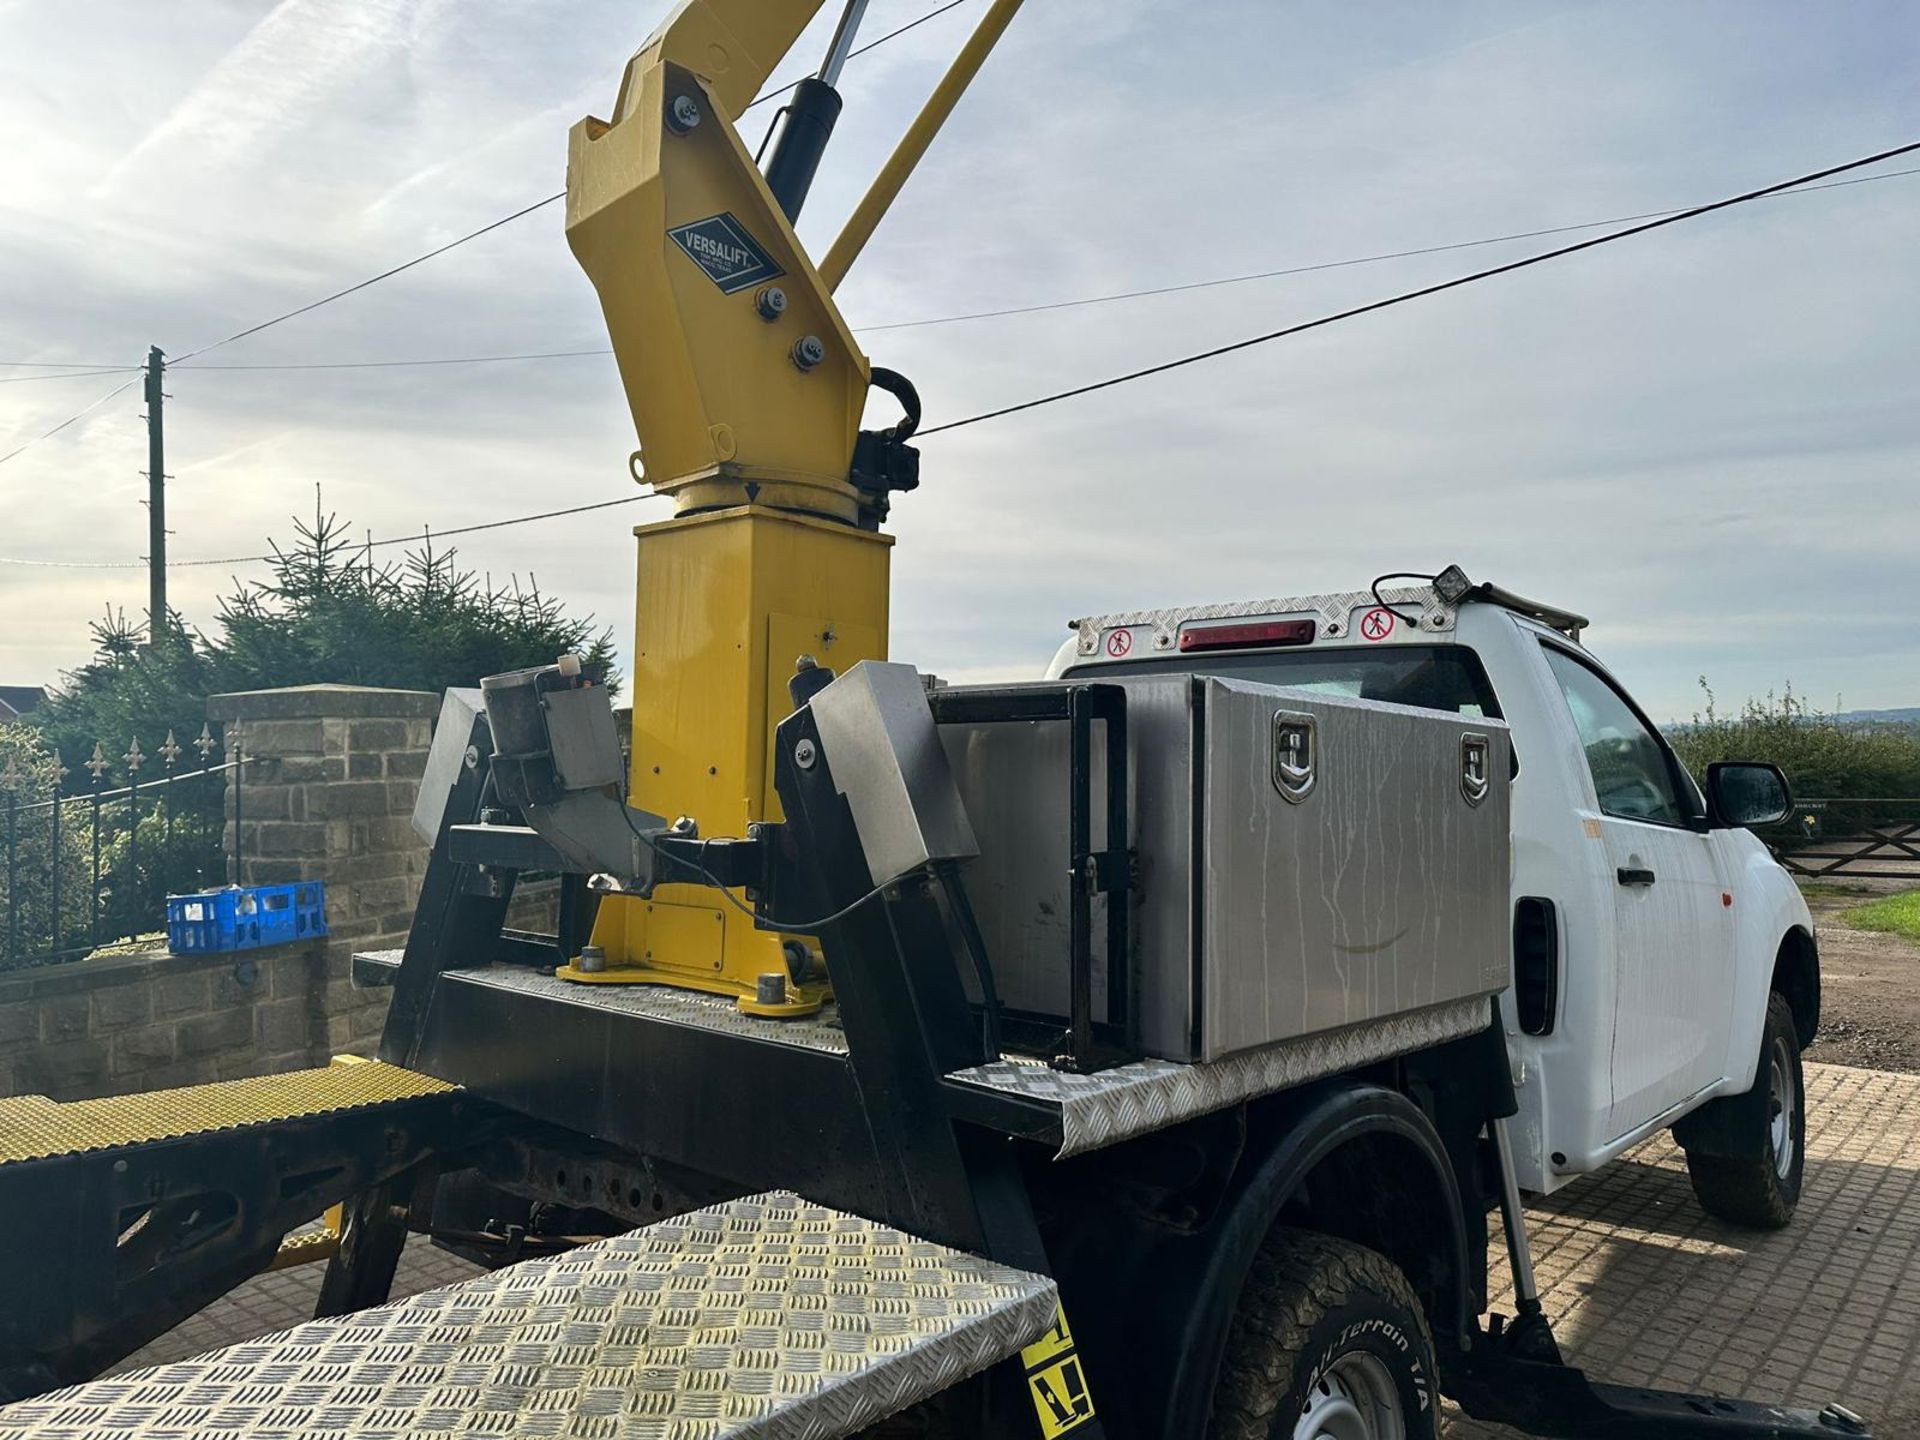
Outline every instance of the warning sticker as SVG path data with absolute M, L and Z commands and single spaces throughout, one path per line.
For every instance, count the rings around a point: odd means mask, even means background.
M 1047 1440 L 1068 1433 L 1094 1417 L 1093 1401 L 1086 1387 L 1078 1354 L 1070 1354 L 1044 1370 L 1029 1373 L 1028 1378 L 1042 1435 Z
M 1054 1326 L 1044 1337 L 1023 1349 L 1021 1355 L 1043 1440 L 1070 1433 L 1095 1417 L 1095 1408 L 1063 1309 L 1057 1312 Z
M 1130 653 L 1133 641 L 1132 630 L 1127 628 L 1120 628 L 1109 632 L 1105 644 L 1107 654 L 1113 658 L 1123 658 Z
M 1024 1348 L 1021 1353 L 1023 1367 L 1030 1371 L 1042 1368 L 1057 1357 L 1074 1350 L 1075 1342 L 1065 1319 L 1063 1310 L 1057 1310 L 1054 1326 L 1039 1340 Z
M 668 235 L 724 293 L 731 294 L 783 275 L 784 271 L 729 211 L 670 229 Z
M 1396 613 L 1386 607 L 1375 607 L 1365 612 L 1361 617 L 1358 628 L 1361 637 L 1371 643 L 1386 640 L 1394 631 L 1396 624 Z

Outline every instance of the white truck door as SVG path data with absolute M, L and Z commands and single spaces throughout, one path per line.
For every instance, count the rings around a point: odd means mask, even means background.
M 1694 793 L 1665 744 L 1625 694 L 1592 661 L 1559 644 L 1543 642 L 1548 665 L 1568 706 L 1587 762 L 1595 807 L 1583 820 L 1606 847 L 1615 915 L 1615 1005 L 1611 1055 L 1612 1103 L 1606 1128 L 1610 1138 L 1626 1135 L 1722 1078 L 1726 1049 L 1726 1019 L 1733 992 L 1733 929 L 1726 910 L 1725 892 L 1706 833 L 1696 826 Z

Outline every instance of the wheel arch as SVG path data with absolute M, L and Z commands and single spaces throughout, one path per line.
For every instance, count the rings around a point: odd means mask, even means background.
M 1203 1434 L 1231 1322 L 1255 1253 L 1274 1224 L 1292 1222 L 1376 1249 L 1399 1265 L 1423 1300 L 1440 1354 L 1463 1346 L 1471 1332 L 1474 1281 L 1459 1185 L 1445 1148 L 1428 1117 L 1404 1094 L 1376 1082 L 1346 1080 L 1281 1097 L 1249 1114 L 1249 1151 L 1213 1222 L 1160 1267 L 1154 1343 L 1172 1358 L 1161 1434 L 1171 1440 Z M 1350 1203 L 1357 1191 L 1374 1203 Z
M 1802 1051 L 1811 1045 L 1817 1036 L 1821 1009 L 1821 982 L 1817 941 L 1810 929 L 1795 924 L 1786 931 L 1777 949 L 1770 989 L 1782 995 L 1793 1012 L 1797 1038 Z

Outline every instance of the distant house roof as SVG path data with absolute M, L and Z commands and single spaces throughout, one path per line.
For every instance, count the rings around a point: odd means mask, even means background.
M 0 685 L 0 721 L 16 719 L 40 707 L 46 698 L 45 688 L 36 686 L 14 686 Z

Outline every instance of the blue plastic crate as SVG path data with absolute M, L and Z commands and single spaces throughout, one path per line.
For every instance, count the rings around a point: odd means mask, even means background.
M 169 948 L 175 954 L 236 951 L 289 942 L 326 934 L 324 881 L 225 888 L 166 898 L 166 913 Z

